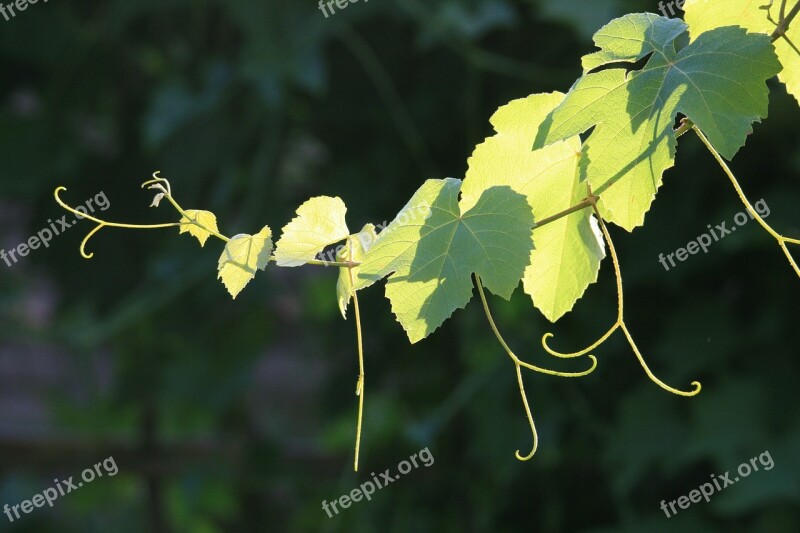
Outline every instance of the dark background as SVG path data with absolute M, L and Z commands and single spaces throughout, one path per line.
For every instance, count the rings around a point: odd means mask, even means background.
M 89 242 L 94 260 L 81 259 L 78 244 L 93 225 L 83 222 L 10 268 L 0 262 L 0 504 L 15 504 L 111 455 L 120 471 L 98 480 L 11 524 L 0 514 L 0 531 L 129 532 L 316 531 L 333 532 L 800 531 L 800 408 L 797 312 L 800 284 L 774 241 L 753 222 L 667 273 L 657 260 L 743 209 L 725 177 L 696 138 L 687 134 L 644 227 L 631 234 L 612 227 L 622 264 L 629 325 L 652 368 L 666 382 L 681 388 L 699 378 L 705 390 L 692 400 L 670 395 L 649 381 L 619 334 L 595 352 L 601 363 L 593 375 L 575 381 L 527 373 L 525 379 L 541 438 L 539 453 L 527 464 L 513 458 L 531 445 L 511 363 L 494 340 L 476 300 L 423 343 L 409 345 L 379 286 L 361 293 L 368 381 L 360 474 L 352 473 L 357 368 L 354 325 L 337 314 L 334 270 L 268 268 L 233 302 L 215 275 L 221 244 L 211 239 L 205 248 L 173 229 L 143 232 L 106 229 Z M 184 207 L 214 210 L 224 233 L 254 232 L 268 223 L 276 234 L 302 202 L 313 195 L 339 195 L 347 204 L 350 229 L 392 218 L 425 178 L 462 177 L 474 146 L 492 133 L 488 120 L 497 106 L 535 92 L 566 91 L 580 72 L 580 56 L 592 50 L 591 34 L 617 14 L 658 10 L 656 1 L 375 0 L 354 4 L 326 19 L 312 0 L 40 1 L 8 22 L 0 19 L 0 246 L 9 250 L 62 215 L 51 194 L 61 184 L 73 206 L 103 191 L 112 203 L 104 218 L 143 223 L 176 220 L 170 207 L 148 208 L 152 196 L 138 185 L 159 169 Z M 797 102 L 773 79 L 769 120 L 759 125 L 732 165 L 753 201 L 764 197 L 775 229 L 800 236 L 800 159 Z M 542 333 L 554 331 L 554 347 L 570 351 L 590 343 L 614 321 L 617 306 L 612 271 L 606 259 L 599 281 L 558 325 L 549 325 L 520 290 L 511 302 L 491 300 L 508 342 L 528 361 L 554 366 L 539 344 Z M 768 449 L 774 465 L 669 519 L 658 509 L 661 499 L 672 500 Z M 426 446 L 436 460 L 330 519 L 320 507 Z

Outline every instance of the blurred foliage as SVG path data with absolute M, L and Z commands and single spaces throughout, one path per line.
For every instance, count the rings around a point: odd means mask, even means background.
M 361 473 L 350 471 L 356 412 L 354 323 L 341 321 L 335 298 L 336 272 L 323 269 L 266 270 L 234 303 L 215 279 L 216 243 L 203 249 L 175 231 L 132 232 L 106 229 L 89 244 L 96 258 L 85 262 L 76 249 L 89 225 L 75 227 L 9 269 L 0 263 L 0 389 L 1 503 L 17 503 L 113 453 L 121 472 L 75 492 L 1 529 L 11 531 L 188 531 L 440 532 L 445 531 L 800 531 L 800 414 L 796 326 L 798 283 L 772 240 L 754 224 L 667 273 L 656 260 L 742 209 L 727 180 L 697 140 L 686 135 L 645 227 L 632 234 L 612 229 L 621 258 L 630 326 L 655 371 L 672 385 L 701 379 L 705 390 L 695 399 L 676 398 L 649 382 L 620 338 L 600 349 L 598 371 L 578 381 L 527 375 L 526 380 L 541 438 L 540 452 L 527 464 L 512 455 L 530 443 L 511 367 L 474 303 L 424 343 L 410 347 L 378 287 L 362 295 L 368 380 Z M 611 18 L 630 11 L 657 11 L 656 2 L 627 0 L 404 0 L 357 3 L 326 19 L 313 1 L 79 0 L 35 4 L 9 21 L 0 20 L 0 58 L 6 74 L 0 82 L 0 239 L 7 250 L 62 215 L 51 197 L 56 185 L 68 186 L 65 197 L 75 205 L 103 190 L 111 201 L 108 218 L 148 223 L 174 216 L 167 208 L 148 209 L 151 196 L 137 186 L 159 169 L 185 207 L 212 209 L 225 233 L 255 232 L 265 224 L 280 229 L 309 195 L 333 195 L 346 200 L 351 227 L 390 220 L 426 177 L 463 177 L 469 153 L 492 131 L 487 119 L 499 105 L 531 93 L 567 89 L 580 71 L 579 55 L 592 49 L 590 34 Z M 800 153 L 796 103 L 775 82 L 768 121 L 758 127 L 732 165 L 752 199 L 765 198 L 773 227 L 798 236 Z M 606 329 L 616 316 L 613 278 L 606 262 L 598 283 L 558 326 L 548 325 L 521 292 L 511 302 L 493 301 L 497 317 L 517 352 L 531 362 L 550 363 L 538 345 L 543 332 L 555 331 L 555 348 L 578 349 Z M 768 449 L 776 465 L 669 519 L 658 509 L 661 499 L 674 499 Z M 436 460 L 330 519 L 320 507 L 426 446 Z

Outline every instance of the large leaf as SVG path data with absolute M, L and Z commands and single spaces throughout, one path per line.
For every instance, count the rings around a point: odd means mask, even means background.
M 461 209 L 468 209 L 477 203 L 482 192 L 492 185 L 506 185 L 524 195 L 533 212 L 535 220 L 541 220 L 573 206 L 587 196 L 586 184 L 579 181 L 578 171 L 581 143 L 577 136 L 534 151 L 529 149 L 542 121 L 565 98 L 562 93 L 532 95 L 512 102 L 498 109 L 490 120 L 498 134 L 476 147 L 468 162 L 469 166 L 462 189 Z M 531 251 L 530 262 L 524 273 L 523 288 L 531 296 L 534 304 L 550 321 L 555 321 L 571 309 L 590 283 L 596 282 L 600 263 L 604 255 L 604 242 L 589 208 L 534 229 L 535 249 Z
M 337 261 L 344 261 L 359 262 L 363 261 L 366 253 L 377 239 L 374 224 L 366 224 L 358 234 L 349 236 L 345 245 L 337 256 Z M 357 280 L 358 273 L 360 272 L 360 267 L 353 267 L 351 268 L 341 267 L 337 284 L 337 298 L 341 314 L 345 319 L 347 307 L 354 291 L 351 275 L 353 280 Z
M 533 216 L 525 198 L 506 186 L 492 187 L 484 191 L 473 207 L 464 211 L 459 204 L 458 196 L 462 181 L 448 178 L 443 180 L 429 180 L 424 183 L 397 217 L 379 236 L 375 244 L 367 253 L 361 265 L 356 289 L 363 288 L 390 274 L 386 286 L 386 295 L 398 320 L 413 343 L 425 338 L 442 324 L 456 309 L 465 307 L 473 295 L 472 273 L 477 273 L 491 292 L 508 299 L 518 285 L 533 248 L 532 236 Z M 427 215 L 423 215 L 422 206 L 430 206 Z
M 218 266 L 218 276 L 234 299 L 241 291 L 255 276 L 257 270 L 264 270 L 269 261 L 272 249 L 271 230 L 267 225 L 256 235 L 240 234 L 233 237 L 227 244 L 219 259 Z
M 534 149 L 594 129 L 585 143 L 580 165 L 581 179 L 588 179 L 595 193 L 601 197 L 600 206 L 603 217 L 629 230 L 641 225 L 660 185 L 664 171 L 673 166 L 676 144 L 673 128 L 678 112 L 686 115 L 704 131 L 713 145 L 725 157 L 731 160 L 752 130 L 752 123 L 767 115 L 768 92 L 765 80 L 778 73 L 780 66 L 768 37 L 762 34 L 749 34 L 740 27 L 725 27 L 706 32 L 682 49 L 677 46 L 686 38 L 687 26 L 683 21 L 647 14 L 633 14 L 613 21 L 595 34 L 595 42 L 602 50 L 583 58 L 586 74 L 575 83 L 564 100 L 542 124 L 534 144 Z M 612 64 L 620 62 L 633 63 L 650 55 L 642 69 L 629 72 Z M 606 65 L 610 67 L 595 73 L 587 71 Z
M 769 12 L 761 7 L 769 4 L 767 0 L 716 0 L 710 2 L 706 0 L 687 0 L 684 7 L 686 21 L 689 25 L 691 36 L 693 40 L 704 32 L 721 26 L 739 25 L 752 32 L 771 34 L 776 26 L 768 18 L 769 13 L 775 22 L 779 17 L 780 0 L 774 2 Z M 778 57 L 783 67 L 779 77 L 786 85 L 789 92 L 800 102 L 800 51 L 791 45 L 800 46 L 800 21 L 796 19 L 791 23 L 786 35 L 788 42 L 784 37 L 774 42 Z
M 283 228 L 281 237 L 276 244 L 275 255 L 277 266 L 290 267 L 300 266 L 315 258 L 317 254 L 323 251 L 325 247 L 343 240 L 350 234 L 345 221 L 346 207 L 343 201 L 337 197 L 322 196 L 309 199 L 296 210 L 298 216 L 291 221 Z

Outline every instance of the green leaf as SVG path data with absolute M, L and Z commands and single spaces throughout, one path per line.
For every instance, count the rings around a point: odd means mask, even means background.
M 717 0 L 710 2 L 706 0 L 687 0 L 684 7 L 686 21 L 689 25 L 691 36 L 693 40 L 704 32 L 723 26 L 738 25 L 750 31 L 771 35 L 776 26 L 767 18 L 770 12 L 773 20 L 777 21 L 779 17 L 780 1 L 776 0 L 769 11 L 760 8 L 768 4 L 768 0 Z M 791 45 L 800 46 L 800 25 L 796 18 L 790 25 L 786 35 L 789 41 L 782 37 L 774 43 L 778 58 L 784 68 L 778 78 L 786 84 L 787 90 L 800 102 L 800 52 Z
M 297 216 L 283 228 L 281 237 L 277 243 L 275 255 L 277 266 L 292 267 L 300 266 L 315 258 L 327 246 L 345 239 L 350 235 L 345 221 L 346 207 L 343 201 L 337 197 L 321 196 L 309 199 L 297 209 Z
M 611 65 L 607 70 L 587 73 L 575 83 L 564 100 L 542 124 L 534 144 L 535 149 L 595 128 L 585 143 L 580 165 L 581 179 L 587 179 L 601 199 L 599 205 L 603 217 L 629 230 L 641 225 L 660 185 L 664 171 L 673 166 L 677 141 L 673 129 L 678 112 L 688 116 L 707 136 L 716 149 L 729 160 L 734 156 L 752 130 L 752 123 L 767 115 L 768 91 L 765 81 L 781 70 L 773 46 L 764 34 L 749 34 L 740 27 L 723 27 L 704 33 L 684 48 L 677 50 L 687 36 L 687 25 L 681 21 L 648 14 L 633 14 L 611 22 L 595 34 L 595 41 L 602 49 L 583 58 L 585 71 L 619 62 L 633 63 L 650 55 L 642 69 L 629 72 Z
M 212 232 L 219 233 L 216 216 L 207 210 L 184 210 L 185 215 L 181 217 L 179 231 L 180 234 L 187 233 L 197 238 L 202 248 L 209 237 L 212 236 Z M 158 197 L 163 195 L 157 195 L 156 199 L 160 201 Z M 156 206 L 159 203 L 154 200 Z
M 531 232 L 533 217 L 525 197 L 505 186 L 486 189 L 472 208 L 463 211 L 458 200 L 461 180 L 449 178 L 442 180 L 427 180 L 389 226 L 380 233 L 374 246 L 368 251 L 360 268 L 356 289 L 368 286 L 391 273 L 386 285 L 386 295 L 398 320 L 413 344 L 426 337 L 440 326 L 455 310 L 466 306 L 473 294 L 472 274 L 477 273 L 491 292 L 508 299 L 518 285 L 533 248 Z
M 578 168 L 581 146 L 580 139 L 576 136 L 532 152 L 530 147 L 542 121 L 565 98 L 562 93 L 532 95 L 524 99 L 515 100 L 497 110 L 490 120 L 497 134 L 476 147 L 468 163 L 469 167 L 462 189 L 461 207 L 466 210 L 476 204 L 482 192 L 492 185 L 506 185 L 525 196 L 536 220 L 541 220 L 565 210 L 587 197 L 586 184 L 579 181 Z M 570 310 L 589 285 L 597 280 L 600 263 L 604 256 L 604 241 L 590 209 L 584 209 L 533 230 L 536 247 L 530 254 L 530 264 L 525 270 L 523 281 L 524 291 L 532 297 L 533 304 L 553 323 Z
M 377 239 L 374 224 L 366 224 L 358 234 L 349 236 L 347 242 L 344 247 L 337 256 L 337 261 L 363 262 L 366 253 Z M 350 272 L 352 270 L 352 279 L 357 280 L 358 273 L 360 272 L 360 267 L 355 267 L 351 268 L 341 267 L 337 284 L 337 296 L 339 307 L 342 315 L 346 320 L 346 313 L 347 307 L 354 291 Z
M 236 235 L 227 243 L 218 263 L 218 276 L 234 299 L 241 291 L 255 276 L 257 270 L 264 270 L 269 261 L 272 250 L 271 229 L 266 225 L 260 232 L 254 235 L 242 234 Z

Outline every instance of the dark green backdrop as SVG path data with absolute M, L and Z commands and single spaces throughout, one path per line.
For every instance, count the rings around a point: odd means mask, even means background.
M 0 514 L 0 531 L 222 532 L 227 531 L 369 532 L 800 531 L 800 408 L 797 311 L 800 284 L 771 238 L 753 224 L 667 273 L 657 260 L 742 209 L 727 180 L 697 139 L 687 134 L 644 227 L 631 234 L 612 227 L 623 266 L 630 326 L 656 373 L 677 387 L 699 378 L 705 390 L 693 400 L 669 395 L 650 382 L 620 337 L 596 351 L 601 366 L 580 381 L 525 375 L 541 438 L 539 454 L 527 464 L 516 461 L 513 450 L 528 450 L 530 437 L 516 388 L 513 366 L 493 339 L 476 300 L 427 340 L 411 347 L 378 286 L 362 293 L 368 384 L 360 475 L 351 471 L 357 376 L 354 324 L 338 316 L 333 270 L 268 268 L 233 302 L 215 277 L 219 243 L 203 247 L 174 230 L 143 232 L 107 229 L 90 242 L 91 262 L 79 257 L 78 244 L 91 226 L 83 222 L 10 268 L 0 262 L 0 504 L 16 504 L 111 455 L 120 469 L 12 523 Z M 137 187 L 157 169 L 170 180 L 182 205 L 215 211 L 226 234 L 281 228 L 306 198 L 324 194 L 344 198 L 351 228 L 392 218 L 425 178 L 462 177 L 472 148 L 492 132 L 487 120 L 498 106 L 531 93 L 567 89 L 580 73 L 580 55 L 591 51 L 591 33 L 618 14 L 659 9 L 654 1 L 598 0 L 378 0 L 356 3 L 326 19 L 313 0 L 110 0 L 102 2 L 38 1 L 0 26 L 0 246 L 9 249 L 62 215 L 51 196 L 57 185 L 69 186 L 65 196 L 75 205 L 103 191 L 112 205 L 104 217 L 152 223 L 174 216 L 168 208 L 148 209 L 151 196 Z M 732 165 L 752 199 L 764 198 L 771 210 L 769 223 L 790 235 L 800 235 L 800 159 L 797 102 L 773 81 L 769 119 L 756 130 Z M 538 343 L 544 332 L 555 331 L 554 345 L 567 351 L 587 344 L 614 322 L 616 293 L 609 262 L 603 262 L 600 281 L 556 327 L 548 324 L 520 290 L 511 302 L 492 302 L 510 342 L 526 360 L 549 364 Z M 436 460 L 331 519 L 323 512 L 321 500 L 333 500 L 426 446 Z M 668 519 L 658 506 L 767 450 L 775 465 Z

